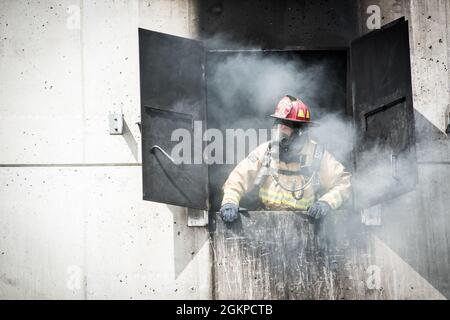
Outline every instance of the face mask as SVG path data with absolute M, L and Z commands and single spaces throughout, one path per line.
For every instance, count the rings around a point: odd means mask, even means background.
M 275 132 L 274 141 L 279 143 L 281 149 L 288 149 L 292 146 L 296 145 L 304 141 L 307 135 L 307 131 L 305 129 L 301 128 L 294 128 L 290 135 L 287 132 L 283 131 L 276 127 Z
M 279 126 L 275 128 L 275 132 L 273 141 L 275 142 L 275 146 L 274 151 L 280 156 L 280 160 L 284 162 L 288 162 L 297 161 L 298 155 L 305 144 L 308 138 L 307 130 L 304 128 L 293 128 L 291 134 L 288 134 L 285 130 L 280 130 Z

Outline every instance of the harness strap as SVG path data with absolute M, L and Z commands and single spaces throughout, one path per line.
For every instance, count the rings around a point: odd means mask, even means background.
M 271 159 L 271 144 L 270 142 L 268 148 L 266 151 L 264 155 L 263 162 L 255 180 L 254 185 L 255 187 L 259 188 L 262 186 L 269 175 Z
M 321 163 L 325 149 L 322 145 L 316 144 L 313 154 L 313 160 L 311 166 L 304 167 L 296 171 L 277 169 L 275 173 L 270 167 L 271 159 L 271 143 L 269 146 L 264 156 L 262 166 L 257 175 L 254 185 L 257 187 L 261 187 L 270 174 L 276 183 L 283 189 L 293 193 L 294 197 L 299 200 L 295 193 L 301 191 L 300 200 L 303 196 L 303 191 L 312 184 L 316 193 L 320 186 L 319 178 L 317 173 L 320 169 Z M 301 175 L 305 177 L 307 181 L 303 187 L 297 189 L 293 188 L 288 188 L 279 183 L 278 174 L 289 176 Z M 300 155 L 300 161 L 304 161 L 304 155 Z

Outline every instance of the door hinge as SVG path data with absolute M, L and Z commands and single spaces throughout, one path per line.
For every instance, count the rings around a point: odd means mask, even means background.
M 204 227 L 208 225 L 208 211 L 204 210 L 194 209 L 189 208 L 187 209 L 188 221 L 188 227 Z

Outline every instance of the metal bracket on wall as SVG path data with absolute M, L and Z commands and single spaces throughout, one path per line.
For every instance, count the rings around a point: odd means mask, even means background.
M 188 227 L 204 227 L 208 225 L 208 211 L 188 208 L 187 210 L 188 220 Z
M 109 123 L 109 127 L 110 135 L 122 135 L 123 133 L 123 114 L 118 112 L 110 112 L 108 116 Z

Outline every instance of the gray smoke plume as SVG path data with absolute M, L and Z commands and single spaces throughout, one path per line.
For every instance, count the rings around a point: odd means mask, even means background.
M 323 146 L 351 172 L 354 173 L 354 150 L 357 139 L 352 117 L 348 114 L 347 87 L 347 53 L 298 51 L 265 51 L 246 45 L 252 49 L 240 50 L 213 50 L 208 53 L 207 62 L 208 127 L 219 128 L 220 130 L 231 129 L 270 128 L 274 121 L 267 116 L 272 114 L 277 103 L 284 95 L 288 94 L 301 99 L 309 106 L 312 112 L 312 119 L 321 125 L 312 129 L 310 133 L 312 139 Z M 365 162 L 372 164 L 364 168 L 358 175 L 353 177 L 353 185 L 367 190 L 364 197 L 383 193 L 397 174 L 401 175 L 409 170 L 406 159 L 397 159 L 402 167 L 395 173 L 387 155 L 393 152 L 383 144 L 379 145 L 375 142 L 372 149 L 364 153 Z M 213 181 L 221 187 L 232 167 L 226 168 L 216 168 L 211 171 L 221 171 L 220 175 L 212 172 Z M 228 40 L 222 42 L 219 36 L 210 41 L 210 47 L 218 48 L 237 47 Z M 225 154 L 236 153 L 236 146 L 226 143 Z M 247 144 L 247 154 L 252 151 Z M 369 199 L 361 199 L 365 202 Z
M 346 77 L 346 53 L 330 52 L 270 51 L 265 51 L 254 48 L 243 50 L 212 50 L 207 53 L 207 81 L 208 127 L 222 130 L 231 129 L 256 129 L 260 128 L 271 129 L 274 120 L 268 116 L 274 112 L 275 107 L 281 98 L 288 94 L 299 98 L 310 107 L 313 121 L 319 122 L 321 126 L 311 131 L 311 138 L 322 144 L 351 171 L 352 167 L 352 153 L 355 137 L 351 120 L 346 114 L 346 92 L 347 88 Z M 223 167 L 216 166 L 210 172 L 212 195 L 217 194 L 234 166 Z M 236 44 L 216 38 L 208 43 L 214 48 L 235 48 Z M 226 154 L 236 154 L 236 146 L 225 142 Z M 252 151 L 248 143 L 246 155 Z

